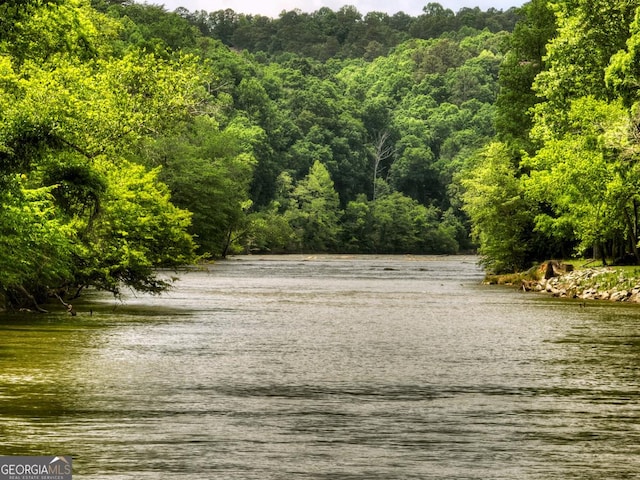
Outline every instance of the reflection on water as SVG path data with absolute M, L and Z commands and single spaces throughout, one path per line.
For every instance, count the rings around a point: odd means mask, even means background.
M 212 478 L 217 479 L 577 479 L 634 478 L 640 468 L 640 308 L 618 304 L 594 303 L 583 309 L 576 303 L 508 289 L 479 286 L 482 275 L 471 257 L 240 257 L 185 275 L 168 296 L 131 296 L 122 303 L 94 293 L 91 306 L 78 304 L 78 318 L 59 314 L 0 317 L 0 421 L 1 455 L 73 454 L 75 478 L 98 479 Z

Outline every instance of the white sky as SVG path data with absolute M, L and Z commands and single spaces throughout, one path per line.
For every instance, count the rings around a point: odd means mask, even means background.
M 167 10 L 172 11 L 179 7 L 184 7 L 190 11 L 203 10 L 209 12 L 230 8 L 237 13 L 256 14 L 277 18 L 282 11 L 289 11 L 297 8 L 304 12 L 313 12 L 318 10 L 322 7 L 328 7 L 335 12 L 345 5 L 353 5 L 363 15 L 371 11 L 385 12 L 391 15 L 400 11 L 413 16 L 420 15 L 424 6 L 432 0 L 399 0 L 392 2 L 384 0 L 248 0 L 144 0 L 148 3 L 153 4 L 164 5 Z M 441 0 L 437 2 L 455 12 L 464 7 L 479 7 L 484 11 L 492 7 L 497 9 L 506 10 L 513 6 L 522 6 L 526 0 Z M 138 0 L 141 4 L 143 0 Z

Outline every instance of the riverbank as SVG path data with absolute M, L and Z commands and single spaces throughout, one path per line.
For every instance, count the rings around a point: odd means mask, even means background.
M 574 268 L 572 264 L 552 261 L 544 263 L 523 273 L 506 275 L 487 275 L 483 283 L 492 284 L 513 285 L 523 290 L 544 293 L 563 298 L 574 298 L 588 300 L 602 300 L 620 302 L 640 303 L 640 267 L 582 267 Z

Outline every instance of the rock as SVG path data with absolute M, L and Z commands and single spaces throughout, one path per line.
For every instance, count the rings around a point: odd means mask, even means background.
M 551 261 L 546 264 L 544 277 L 545 279 L 549 279 L 555 276 L 555 274 L 552 262 Z
M 636 278 L 626 278 L 623 273 L 618 271 L 618 275 L 613 275 L 617 271 L 609 267 L 598 267 L 576 270 L 570 265 L 551 260 L 538 267 L 538 280 L 522 280 L 521 288 L 526 291 L 544 292 L 557 297 L 568 297 L 589 300 L 607 300 L 611 301 L 640 303 L 640 281 Z M 617 291 L 616 283 L 619 289 L 625 286 L 634 285 L 623 290 Z M 553 276 L 549 276 L 553 270 Z M 611 289 L 612 280 L 614 285 Z
M 574 271 L 574 266 L 571 264 L 567 264 L 560 262 L 556 260 L 550 260 L 541 264 L 540 269 L 539 269 L 541 273 L 544 272 L 544 278 L 547 279 L 554 277 L 562 276 Z
M 621 291 L 615 292 L 610 296 L 610 300 L 615 301 L 626 301 L 627 299 L 631 294 L 627 290 L 623 290 Z

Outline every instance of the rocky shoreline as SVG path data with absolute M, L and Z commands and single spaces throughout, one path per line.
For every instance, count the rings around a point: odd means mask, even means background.
M 499 283 L 517 286 L 525 291 L 531 291 L 551 294 L 555 297 L 591 300 L 601 300 L 619 302 L 640 303 L 640 276 L 629 276 L 621 270 L 614 267 L 596 267 L 575 269 L 569 264 L 563 264 L 559 262 L 545 262 L 539 267 L 530 271 L 516 279 L 512 277 L 510 281 L 501 282 L 491 278 L 486 283 Z

